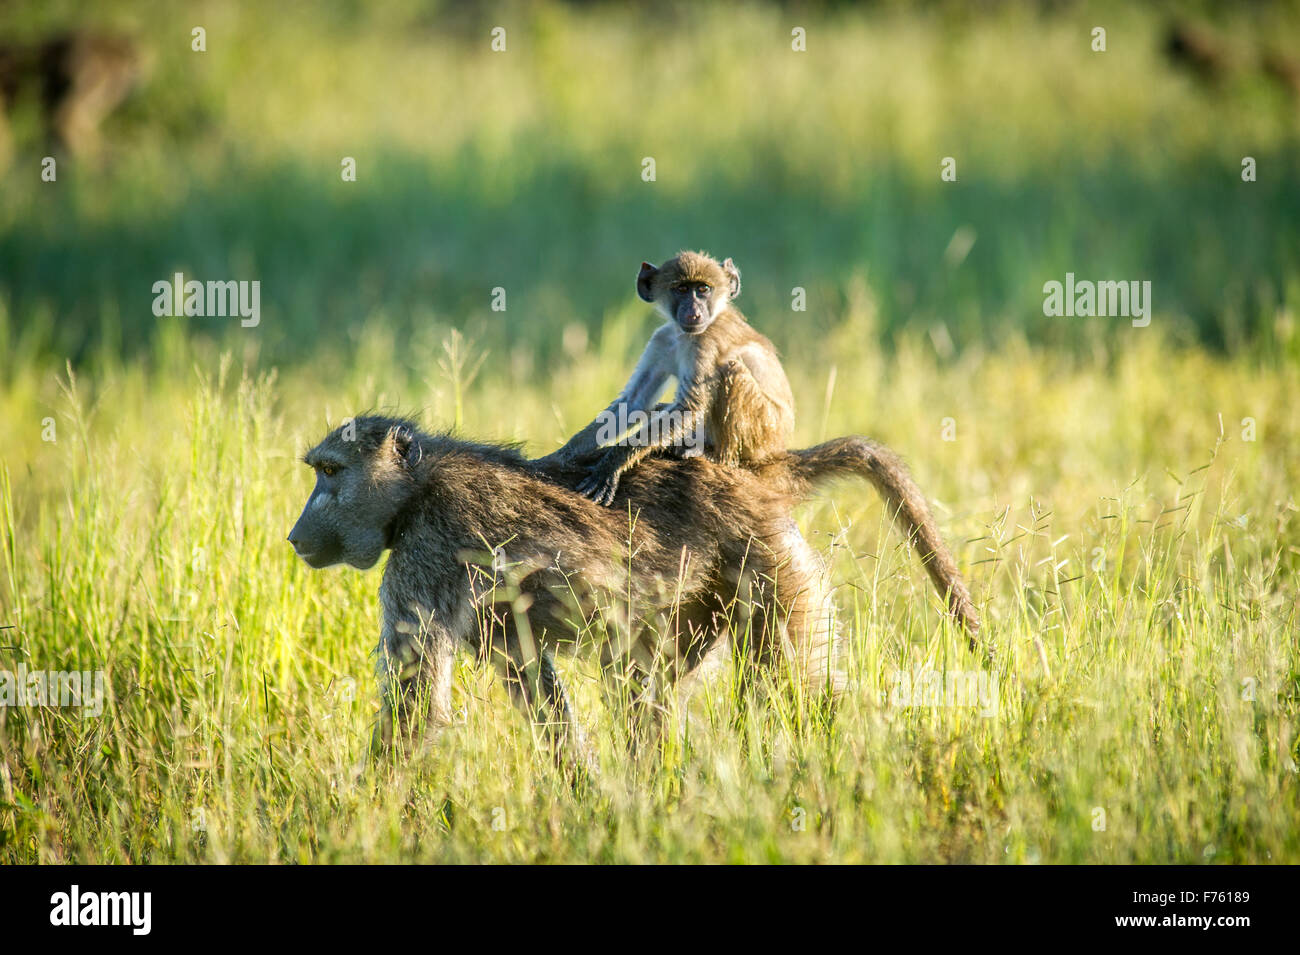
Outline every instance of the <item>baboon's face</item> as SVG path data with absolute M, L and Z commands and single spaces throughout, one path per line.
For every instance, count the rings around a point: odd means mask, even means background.
M 699 334 L 711 325 L 718 314 L 740 291 L 740 275 L 730 257 L 720 264 L 708 256 L 684 251 L 658 268 L 648 263 L 642 263 L 637 282 L 638 293 L 643 300 L 653 303 L 666 318 L 673 321 L 687 334 Z
M 345 562 L 362 570 L 372 567 L 391 544 L 394 522 L 413 494 L 411 433 L 402 423 L 382 418 L 360 418 L 335 430 L 304 456 L 304 461 L 315 470 L 316 483 L 302 513 L 287 537 L 298 555 L 315 569 Z

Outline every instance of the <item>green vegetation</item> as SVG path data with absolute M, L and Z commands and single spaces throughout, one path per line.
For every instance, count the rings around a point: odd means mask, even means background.
M 57 183 L 39 182 L 35 104 L 19 103 L 0 201 L 0 620 L 0 670 L 104 670 L 108 700 L 99 719 L 73 709 L 0 707 L 0 862 L 667 861 L 1300 862 L 1300 514 L 1300 335 L 1300 165 L 1293 100 L 1252 72 L 1208 88 L 1163 59 L 1158 12 L 952 8 L 707 12 L 672 51 L 644 42 L 649 15 L 617 6 L 521 8 L 484 19 L 414 3 L 297 8 L 106 3 L 102 15 L 152 51 L 150 82 L 107 126 L 102 162 L 60 161 Z M 779 690 L 737 701 L 725 671 L 672 713 L 673 732 L 655 771 L 627 763 L 589 660 L 562 661 L 605 769 L 598 792 L 573 793 L 489 674 L 465 659 L 456 682 L 460 721 L 415 765 L 357 770 L 373 715 L 378 571 L 309 571 L 282 540 L 311 487 L 298 455 L 331 424 L 364 408 L 395 408 L 472 435 L 551 449 L 617 392 L 653 322 L 631 287 L 636 265 L 685 245 L 734 256 L 745 274 L 744 310 L 785 354 L 800 407 L 798 444 L 858 431 L 900 450 L 933 500 L 999 647 L 993 707 L 898 705 L 899 673 L 980 671 L 868 488 L 846 483 L 800 511 L 799 523 L 832 561 L 853 685 L 830 723 L 810 719 Z M 262 322 L 154 317 L 152 284 L 180 270 L 189 278 L 261 280 Z M 1154 320 L 1044 318 L 1042 284 L 1065 276 L 1152 281 Z M 1286 6 L 1224 15 L 1217 28 L 1242 52 L 1297 34 L 1300 11 Z M 76 21 L 78 4 L 0 10 L 2 35 L 27 38 Z M 487 32 L 503 23 L 509 50 L 491 54 Z M 808 28 L 808 53 L 789 51 L 793 25 Z M 208 53 L 189 52 L 192 26 L 206 26 Z M 341 157 L 357 157 L 359 182 L 340 181 Z M 1108 52 L 1091 53 L 1088 33 L 1106 25 Z M 942 157 L 957 158 L 958 182 L 939 181 Z M 807 289 L 808 312 L 790 311 L 792 287 Z M 1258 182 L 1240 181 L 1245 155 L 1258 160 Z M 657 182 L 641 181 L 643 156 L 657 160 Z M 490 310 L 494 287 L 507 289 L 507 311 Z

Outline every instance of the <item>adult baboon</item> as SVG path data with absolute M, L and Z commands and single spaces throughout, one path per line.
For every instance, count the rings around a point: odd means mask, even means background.
M 787 555 L 792 509 L 820 480 L 850 473 L 894 485 L 902 479 L 919 495 L 893 457 L 865 439 L 848 438 L 777 456 L 753 469 L 723 467 L 701 459 L 651 458 L 625 476 L 612 507 L 601 507 L 571 489 L 587 471 L 584 461 L 538 467 L 515 449 L 423 433 L 410 420 L 366 415 L 335 429 L 303 458 L 317 473 L 317 484 L 288 539 L 299 555 L 314 568 L 345 562 L 365 570 L 391 549 L 380 591 L 384 622 L 377 652 L 386 701 L 375 740 L 386 747 L 395 735 L 413 740 L 422 717 L 440 726 L 449 720 L 453 655 L 462 642 L 493 659 L 513 699 L 545 726 L 562 753 L 583 758 L 582 737 L 549 657 L 552 650 L 588 641 L 597 645 L 607 678 L 631 677 L 637 707 L 695 667 L 726 632 L 734 632 L 749 661 L 769 666 L 788 661 L 804 684 L 837 692 L 841 684 L 821 576 Z

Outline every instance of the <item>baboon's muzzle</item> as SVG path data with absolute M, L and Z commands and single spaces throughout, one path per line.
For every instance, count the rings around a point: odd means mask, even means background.
M 287 538 L 298 556 L 316 570 L 338 562 L 341 558 L 341 549 L 336 535 L 317 533 L 318 529 L 313 527 L 308 515 L 310 503 L 291 530 Z

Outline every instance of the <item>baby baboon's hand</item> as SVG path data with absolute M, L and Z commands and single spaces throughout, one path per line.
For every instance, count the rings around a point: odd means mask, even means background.
M 544 456 L 533 459 L 531 463 L 533 467 L 540 470 L 544 470 L 550 468 L 560 467 L 567 463 L 567 458 L 558 450 Z
M 592 468 L 591 472 L 576 487 L 577 491 L 602 506 L 609 506 L 612 502 L 618 486 L 620 474 L 616 466 L 611 466 L 603 461 Z

